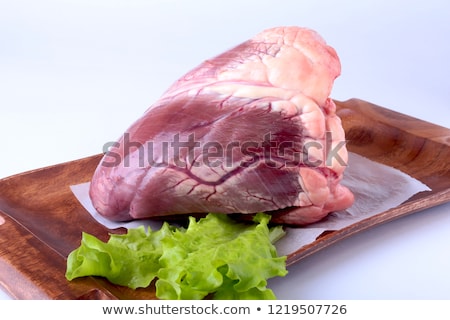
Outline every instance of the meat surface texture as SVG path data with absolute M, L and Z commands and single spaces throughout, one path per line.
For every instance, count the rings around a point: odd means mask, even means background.
M 272 214 L 272 221 L 292 225 L 304 225 L 320 220 L 333 211 L 345 209 L 353 204 L 353 193 L 340 184 L 347 162 L 344 132 L 339 118 L 335 113 L 335 104 L 329 96 L 335 79 L 340 73 L 340 62 L 336 53 L 314 30 L 296 27 L 280 27 L 266 30 L 247 41 L 201 64 L 174 83 L 111 147 L 98 166 L 91 181 L 90 194 L 93 205 L 100 214 L 112 220 L 121 221 L 162 216 L 215 212 L 227 214 L 235 213 L 246 214 L 265 212 Z

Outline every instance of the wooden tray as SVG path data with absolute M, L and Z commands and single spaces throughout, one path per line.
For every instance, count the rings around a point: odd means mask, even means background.
M 88 277 L 69 282 L 65 278 L 66 258 L 70 252 L 79 246 L 82 231 L 88 232 L 106 241 L 112 231 L 97 223 L 85 210 L 73 195 L 69 186 L 89 181 L 94 170 L 100 161 L 101 155 L 95 155 L 90 157 L 23 173 L 0 180 L 0 285 L 16 299 L 155 299 L 154 287 L 134 290 L 114 285 L 103 279 L 95 277 Z M 338 113 L 342 119 L 350 151 L 399 169 L 420 180 L 429 186 L 433 191 L 419 193 L 401 205 L 397 207 L 337 231 L 326 233 L 314 242 L 300 249 L 289 256 L 287 261 L 289 265 L 340 240 L 372 227 L 432 206 L 450 201 L 450 130 L 356 99 L 343 102 L 337 101 Z

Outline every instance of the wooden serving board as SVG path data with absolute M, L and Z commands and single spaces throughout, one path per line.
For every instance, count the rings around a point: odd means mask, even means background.
M 70 186 L 89 181 L 102 156 L 101 154 L 0 179 L 0 285 L 16 299 L 155 299 L 154 287 L 134 290 L 114 285 L 101 278 L 87 277 L 68 282 L 65 277 L 66 259 L 69 253 L 79 246 L 82 231 L 92 234 L 105 241 L 109 238 L 109 233 L 124 231 L 110 230 L 99 224 L 85 210 L 71 192 Z M 356 99 L 343 102 L 336 101 L 346 134 L 348 150 L 401 170 L 428 185 L 433 191 L 421 192 L 397 207 L 337 231 L 328 232 L 312 243 L 303 247 L 288 257 L 287 263 L 290 265 L 340 240 L 367 229 L 426 208 L 450 201 L 450 129 L 438 126 Z

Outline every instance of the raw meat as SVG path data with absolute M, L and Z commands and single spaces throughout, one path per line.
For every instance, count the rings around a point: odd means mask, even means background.
M 293 225 L 304 225 L 320 220 L 330 212 L 347 208 L 353 203 L 353 194 L 340 184 L 346 166 L 347 156 L 344 132 L 339 118 L 335 113 L 335 104 L 329 97 L 334 80 L 340 73 L 340 63 L 335 51 L 313 30 L 296 27 L 280 27 L 263 31 L 255 37 L 212 59 L 204 62 L 174 83 L 124 134 L 107 152 L 96 170 L 91 182 L 90 195 L 94 206 L 99 213 L 112 220 L 120 221 L 160 216 L 214 212 L 228 214 L 234 213 L 247 214 L 267 212 L 272 214 L 272 221 Z

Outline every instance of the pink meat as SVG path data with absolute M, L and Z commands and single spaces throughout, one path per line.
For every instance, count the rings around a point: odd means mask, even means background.
M 329 97 L 334 80 L 340 73 L 340 62 L 334 50 L 313 30 L 295 27 L 281 27 L 264 31 L 253 38 L 222 54 L 201 64 L 174 83 L 124 134 L 105 155 L 95 172 L 91 182 L 90 194 L 93 204 L 99 213 L 113 220 L 127 220 L 170 215 L 214 212 L 227 214 L 234 213 L 250 214 L 260 212 L 271 213 L 275 222 L 297 225 L 302 225 L 318 221 L 333 211 L 348 208 L 353 202 L 353 194 L 340 184 L 346 166 L 347 156 L 344 133 L 340 120 L 335 113 L 335 105 Z

